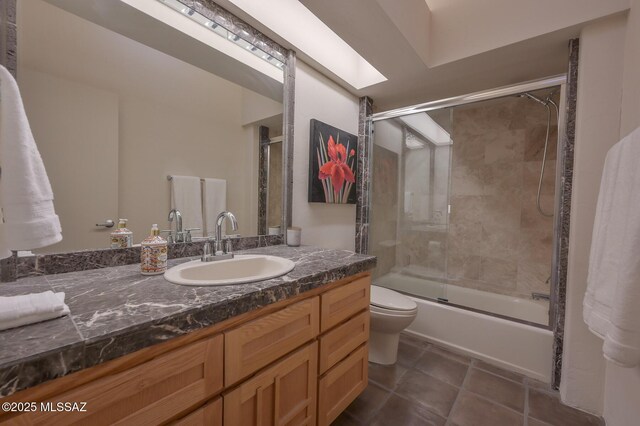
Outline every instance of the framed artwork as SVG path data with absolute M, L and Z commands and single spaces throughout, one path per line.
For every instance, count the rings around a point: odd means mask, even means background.
M 308 189 L 308 201 L 335 204 L 356 204 L 357 136 L 341 130 L 320 121 L 312 119 L 310 125 L 309 169 L 310 171 Z

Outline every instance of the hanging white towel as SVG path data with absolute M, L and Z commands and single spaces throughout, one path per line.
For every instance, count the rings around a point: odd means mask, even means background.
M 588 286 L 583 305 L 584 320 L 592 332 L 604 339 L 603 353 L 606 358 L 622 367 L 633 367 L 640 364 L 640 147 L 640 127 L 611 148 L 606 158 L 597 206 L 590 257 L 588 280 Z
M 0 221 L 0 259 L 9 257 L 12 250 L 28 250 L 44 247 L 62 241 L 60 221 L 54 210 L 52 189 L 45 168 L 31 132 L 17 84 L 13 77 L 4 67 L 0 65 L 0 205 L 4 222 Z
M 201 182 L 199 177 L 185 176 L 172 176 L 171 183 L 171 207 L 180 211 L 183 222 L 183 229 L 198 228 L 201 230 L 191 232 L 193 237 L 198 237 L 202 236 L 203 222 L 202 209 Z
M 206 235 L 212 236 L 215 231 L 216 225 L 216 218 L 220 212 L 226 211 L 226 189 L 227 183 L 225 179 L 205 178 L 203 181 L 203 192 L 204 216 Z
M 12 328 L 56 318 L 70 313 L 69 308 L 64 302 L 66 293 L 62 292 L 55 293 L 51 291 L 46 292 L 8 297 L 0 297 L 0 330 Z

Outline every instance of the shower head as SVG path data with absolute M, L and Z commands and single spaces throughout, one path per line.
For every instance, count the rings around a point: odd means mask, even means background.
M 519 94 L 516 96 L 527 98 L 535 101 L 545 106 L 549 105 L 548 104 L 548 99 L 545 101 L 532 94 L 528 92 L 524 92 L 524 93 Z

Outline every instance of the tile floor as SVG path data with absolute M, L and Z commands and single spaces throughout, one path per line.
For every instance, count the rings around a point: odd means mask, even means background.
M 392 366 L 369 365 L 369 386 L 332 425 L 337 426 L 364 425 L 400 426 L 419 425 L 474 426 L 508 426 L 513 425 L 544 426 L 605 425 L 601 419 L 563 405 L 548 385 L 496 367 L 479 360 L 451 352 L 420 339 L 403 334 L 401 338 L 397 364 Z

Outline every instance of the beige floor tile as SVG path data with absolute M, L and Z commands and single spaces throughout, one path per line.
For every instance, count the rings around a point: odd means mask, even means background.
M 429 351 L 426 351 L 417 362 L 414 367 L 432 376 L 458 387 L 461 386 L 467 373 L 468 365 L 457 362 L 441 354 Z
M 525 386 L 478 369 L 472 368 L 465 383 L 464 388 L 469 391 L 477 394 L 519 412 L 524 412 L 525 402 Z
M 449 418 L 450 422 L 458 426 L 519 426 L 524 424 L 524 420 L 523 415 L 515 412 L 504 407 L 481 398 L 469 392 L 461 391 L 454 409 Z
M 393 394 L 386 403 L 367 425 L 384 426 L 396 425 L 401 426 L 445 426 L 446 419 L 430 411 L 423 406 Z
M 429 410 L 443 417 L 447 417 L 455 400 L 459 389 L 440 380 L 416 370 L 410 370 L 404 376 L 396 389 L 396 393 L 415 402 L 422 404 Z

